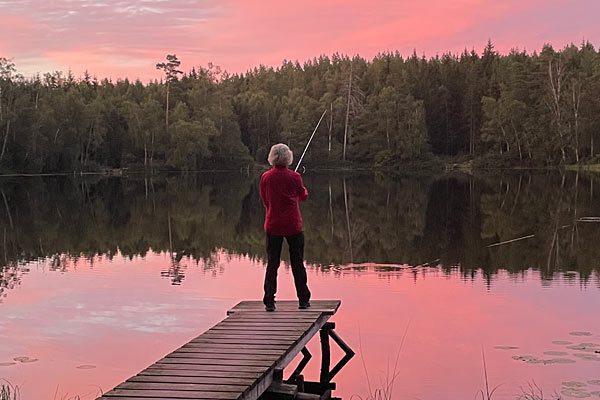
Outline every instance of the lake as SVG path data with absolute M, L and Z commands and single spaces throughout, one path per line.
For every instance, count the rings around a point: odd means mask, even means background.
M 302 176 L 311 196 L 301 207 L 305 226 L 308 279 L 314 299 L 340 299 L 343 305 L 334 317 L 337 332 L 358 354 L 334 380 L 339 388 L 333 394 L 348 399 L 355 395 L 365 399 L 393 381 L 393 399 L 472 399 L 486 388 L 485 372 L 495 399 L 512 399 L 539 386 L 547 400 L 554 394 L 600 396 L 600 225 L 600 176 L 552 171 L 498 171 L 475 177 L 457 175 L 391 177 L 380 173 L 310 172 Z M 258 193 L 258 175 L 230 172 L 147 177 L 137 175 L 121 178 L 79 177 L 0 178 L 0 245 L 0 378 L 20 387 L 21 399 L 93 399 L 223 319 L 227 310 L 241 300 L 261 300 L 265 266 L 264 211 Z M 278 300 L 295 298 L 290 266 L 285 261 L 280 270 Z M 319 345 L 316 337 L 309 347 L 314 357 L 305 371 L 306 379 L 319 380 Z M 341 358 L 341 351 L 333 350 L 332 361 Z

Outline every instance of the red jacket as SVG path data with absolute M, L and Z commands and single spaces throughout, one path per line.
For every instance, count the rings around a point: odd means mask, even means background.
M 308 197 L 308 191 L 304 186 L 300 174 L 291 170 L 284 166 L 276 166 L 263 174 L 260 183 L 260 195 L 266 210 L 266 215 L 264 227 L 266 234 L 286 236 L 292 235 L 302 231 L 302 219 L 299 208 L 299 201 L 305 201 Z

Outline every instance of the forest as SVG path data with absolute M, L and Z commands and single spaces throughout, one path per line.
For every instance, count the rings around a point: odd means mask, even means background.
M 515 49 L 504 55 L 497 53 L 491 40 L 480 54 L 473 50 L 457 54 L 448 53 L 430 58 L 413 53 L 408 59 L 397 53 L 381 53 L 371 60 L 343 55 L 322 56 L 302 63 L 284 60 L 279 68 L 260 66 L 241 74 L 231 74 L 210 63 L 183 73 L 177 55 L 167 55 L 165 61 L 156 63 L 164 78 L 147 83 L 97 78 L 86 72 L 82 77 L 58 71 L 25 78 L 11 59 L 0 57 L 0 171 L 4 173 L 47 173 L 101 170 L 108 168 L 167 170 L 234 169 L 264 163 L 271 144 L 284 141 L 299 156 L 322 113 L 327 111 L 304 162 L 312 166 L 381 168 L 396 169 L 433 160 L 472 160 L 476 167 L 539 167 L 600 162 L 595 143 L 600 142 L 600 54 L 591 43 L 572 44 L 558 51 L 547 45 L 538 53 Z

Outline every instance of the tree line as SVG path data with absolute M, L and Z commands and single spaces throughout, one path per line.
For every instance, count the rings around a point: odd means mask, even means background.
M 337 54 L 315 58 L 302 64 L 286 60 L 277 68 L 261 66 L 242 74 L 230 74 L 211 64 L 184 72 L 179 70 L 180 60 L 173 54 L 155 66 L 165 73 L 163 79 L 145 84 L 140 81 L 97 79 L 86 72 L 81 79 L 58 71 L 25 79 L 10 59 L 0 58 L 0 170 L 7 172 L 58 172 L 127 167 L 187 170 L 225 168 L 236 168 L 257 162 L 264 163 L 271 144 L 285 142 L 297 153 L 301 152 L 322 112 L 328 110 L 305 161 L 314 165 L 348 165 L 395 168 L 404 163 L 461 155 L 483 166 L 540 166 L 598 162 L 597 143 L 600 138 L 600 54 L 589 41 L 557 50 L 546 44 L 539 53 L 514 50 L 501 56 L 490 41 L 480 55 L 474 51 L 425 58 L 414 53 L 406 59 L 398 53 L 381 53 L 371 60 Z

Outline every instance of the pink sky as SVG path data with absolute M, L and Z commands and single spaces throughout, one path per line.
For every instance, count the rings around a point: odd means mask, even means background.
M 459 52 L 466 48 L 480 51 L 490 37 L 502 54 L 514 47 L 530 51 L 539 50 L 545 42 L 559 49 L 572 42 L 578 44 L 584 39 L 600 46 L 600 25 L 597 20 L 600 4 L 597 0 L 422 0 L 418 1 L 398 0 L 359 1 L 355 0 L 307 0 L 292 2 L 281 0 L 129 0 L 53 0 L 0 0 L 0 57 L 10 57 L 24 76 L 56 70 L 72 70 L 77 77 L 87 70 L 99 77 L 151 79 L 161 77 L 154 64 L 164 60 L 166 54 L 176 54 L 181 61 L 184 71 L 211 62 L 230 72 L 243 72 L 260 64 L 278 67 L 284 59 L 304 61 L 322 54 L 330 55 L 335 52 L 352 55 L 357 54 L 370 59 L 379 52 L 397 50 L 408 57 L 415 48 L 419 55 L 431 56 L 448 51 Z

